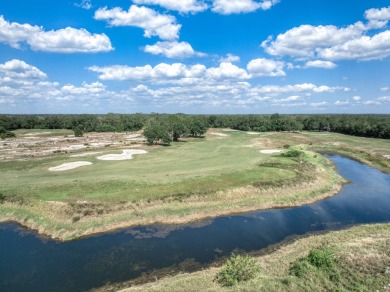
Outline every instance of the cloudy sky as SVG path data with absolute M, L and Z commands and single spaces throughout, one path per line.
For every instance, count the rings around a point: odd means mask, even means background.
M 34 0 L 2 1 L 0 8 L 0 113 L 132 113 L 137 112 L 198 113 L 390 113 L 390 1 L 380 0 L 128 0 Z

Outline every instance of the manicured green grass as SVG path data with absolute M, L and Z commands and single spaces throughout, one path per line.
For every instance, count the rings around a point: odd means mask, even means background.
M 384 140 L 361 138 L 329 133 L 261 133 L 249 136 L 246 132 L 225 132 L 215 129 L 211 131 L 229 134 L 225 137 L 209 135 L 205 138 L 194 138 L 175 143 L 167 147 L 141 147 L 149 152 L 126 161 L 101 161 L 95 157 L 109 153 L 121 153 L 121 150 L 106 150 L 95 156 L 72 158 L 69 153 L 55 154 L 48 158 L 34 158 L 24 161 L 10 161 L 0 163 L 0 194 L 3 202 L 0 206 L 0 220 L 12 220 L 50 236 L 64 240 L 68 240 L 96 233 L 133 225 L 145 225 L 159 223 L 180 224 L 205 218 L 269 208 L 290 207 L 313 202 L 335 194 L 341 188 L 342 180 L 330 163 L 323 156 L 306 150 L 315 149 L 328 150 L 347 154 L 386 171 L 390 171 L 390 162 L 383 155 L 390 154 L 390 141 Z M 74 161 L 90 161 L 92 165 L 61 172 L 50 172 L 47 168 Z M 299 150 L 299 157 L 285 157 L 280 154 L 260 154 L 261 149 L 283 149 L 292 146 L 289 150 Z
M 234 187 L 245 186 L 252 183 L 258 182 L 281 181 L 295 177 L 294 171 L 280 168 L 262 167 L 261 164 L 271 159 L 269 155 L 259 154 L 260 147 L 252 146 L 254 137 L 241 132 L 231 132 L 229 137 L 202 139 L 192 139 L 182 142 L 175 143 L 170 147 L 153 148 L 143 147 L 150 152 L 145 155 L 136 155 L 133 160 L 121 161 L 102 161 L 92 157 L 71 158 L 70 155 L 63 155 L 52 158 L 27 161 L 6 162 L 1 165 L 1 176 L 0 192 L 6 195 L 16 195 L 50 201 L 54 200 L 65 201 L 71 198 L 79 198 L 98 199 L 106 201 L 128 201 L 151 200 L 174 195 L 188 196 L 192 194 L 204 194 Z M 60 172 L 51 172 L 47 169 L 70 161 L 91 161 L 93 165 Z M 279 163 L 291 163 L 290 160 L 280 158 Z M 111 153 L 119 153 L 122 151 L 111 151 Z

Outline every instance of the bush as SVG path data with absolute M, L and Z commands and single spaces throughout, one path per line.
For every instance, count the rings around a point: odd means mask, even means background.
M 216 276 L 215 280 L 223 286 L 232 286 L 240 282 L 249 280 L 254 278 L 259 273 L 260 269 L 258 265 L 254 259 L 248 256 L 242 256 L 233 254 L 233 256 L 229 259 L 226 262 L 219 273 Z
M 15 133 L 11 132 L 7 130 L 2 127 L 0 127 L 0 139 L 2 139 L 11 138 L 16 136 Z
M 304 152 L 295 149 L 291 149 L 286 152 L 282 153 L 281 155 L 285 157 L 300 157 L 303 153 Z
M 77 137 L 82 137 L 83 135 L 83 131 L 78 127 L 77 126 L 74 130 L 74 136 Z
M 290 268 L 290 274 L 299 277 L 303 277 L 311 271 L 313 271 L 316 269 L 331 274 L 329 275 L 334 275 L 335 266 L 335 262 L 333 253 L 327 248 L 321 248 L 317 249 L 312 249 L 307 257 L 301 258 L 295 261 Z
M 334 268 L 334 260 L 332 252 L 328 249 L 327 248 L 324 248 L 320 249 L 315 249 L 310 252 L 307 258 L 309 263 L 314 266 L 318 268 L 318 269 L 330 271 Z

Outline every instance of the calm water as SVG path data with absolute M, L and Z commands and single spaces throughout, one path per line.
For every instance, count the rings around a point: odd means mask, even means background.
M 341 228 L 355 224 L 383 222 L 390 222 L 390 176 L 370 167 L 340 156 L 328 156 L 336 165 L 339 173 L 352 182 L 344 187 L 338 195 L 317 203 L 295 208 L 253 212 L 235 216 L 229 216 L 178 227 L 166 226 L 152 226 L 141 228 L 133 228 L 65 243 L 60 243 L 47 239 L 43 239 L 13 223 L 0 224 L 0 291 L 82 291 L 101 286 L 108 282 L 117 282 L 139 277 L 142 273 L 169 267 L 185 270 L 209 263 L 220 257 L 226 256 L 236 249 L 247 251 L 259 250 L 289 237 L 306 234 L 312 232 Z M 190 263 L 184 266 L 183 262 Z

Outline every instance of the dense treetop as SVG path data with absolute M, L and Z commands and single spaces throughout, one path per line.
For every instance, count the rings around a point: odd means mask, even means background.
M 0 127 L 3 132 L 19 129 L 77 129 L 83 132 L 115 132 L 144 130 L 149 137 L 148 141 L 152 144 L 158 142 L 169 143 L 183 136 L 203 136 L 208 128 L 230 128 L 245 131 L 257 131 L 261 132 L 274 131 L 328 131 L 358 136 L 390 139 L 390 115 L 282 115 L 278 114 L 266 115 L 209 115 L 159 114 L 116 114 L 110 113 L 105 115 L 0 115 Z

